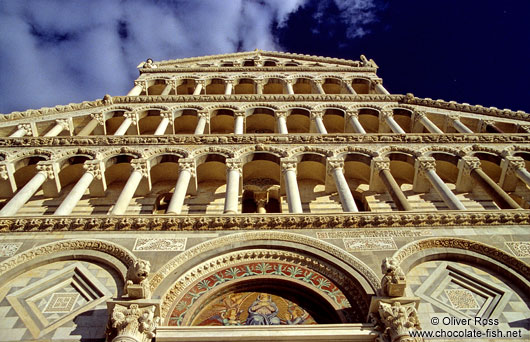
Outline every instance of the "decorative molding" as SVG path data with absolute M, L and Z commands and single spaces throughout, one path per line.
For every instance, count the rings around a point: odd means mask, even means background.
M 187 238 L 137 238 L 135 244 L 133 251 L 145 252 L 158 251 L 184 251 L 187 242 Z
M 49 217 L 13 217 L 0 219 L 0 232 L 21 232 L 25 231 L 40 232 L 75 230 L 80 231 L 95 231 L 152 230 L 177 231 L 194 230 L 198 231 L 219 230 L 286 229 L 304 229 L 371 228 L 408 227 L 463 226 L 530 225 L 530 215 L 529 211 L 513 210 L 484 210 L 482 211 L 464 211 L 412 212 L 369 212 L 324 214 L 326 215 L 310 214 L 298 215 L 294 214 L 240 215 L 187 215 L 183 216 L 165 215 L 143 215 L 109 216 L 105 215 Z

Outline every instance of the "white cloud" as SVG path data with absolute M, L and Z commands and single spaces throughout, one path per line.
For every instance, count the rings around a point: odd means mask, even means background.
M 133 86 L 133 80 L 138 76 L 135 65 L 149 57 L 158 60 L 233 52 L 239 50 L 252 50 L 256 48 L 267 50 L 282 50 L 272 33 L 273 25 L 284 26 L 290 14 L 306 4 L 309 0 L 236 0 L 230 1 L 208 0 L 195 1 L 161 0 L 154 2 L 139 0 L 114 1 L 110 0 L 68 1 L 57 0 L 39 1 L 8 0 L 0 2 L 0 76 L 0 113 L 100 98 L 106 93 L 113 95 L 123 95 Z M 369 7 L 370 0 L 356 0 L 353 7 L 348 1 L 335 0 L 349 21 Z

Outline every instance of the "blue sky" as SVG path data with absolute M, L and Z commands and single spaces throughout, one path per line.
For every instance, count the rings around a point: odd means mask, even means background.
M 417 96 L 530 111 L 530 1 L 454 0 L 405 0 L 395 1 L 373 0 L 272 0 L 268 1 L 234 0 L 199 0 L 189 1 L 167 0 L 70 0 L 1 0 L 0 5 L 0 113 L 102 98 L 104 94 L 123 95 L 133 86 L 133 80 L 139 75 L 135 67 L 148 57 L 159 60 L 251 50 L 256 48 L 352 59 L 358 59 L 361 53 L 373 58 L 380 67 L 379 76 L 383 78 L 385 87 L 393 93 L 413 93 Z

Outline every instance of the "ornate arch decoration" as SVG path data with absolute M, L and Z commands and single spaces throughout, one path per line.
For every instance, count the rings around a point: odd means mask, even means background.
M 51 160 L 55 157 L 52 151 L 41 149 L 32 149 L 28 150 L 23 150 L 18 153 L 16 153 L 12 156 L 10 156 L 6 159 L 12 162 L 16 162 L 26 158 L 33 157 L 40 157 L 44 159 L 45 160 Z
M 383 111 L 390 111 L 396 109 L 404 109 L 412 112 L 416 111 L 416 108 L 414 106 L 405 104 L 386 104 L 388 105 L 384 105 L 382 108 Z
M 371 149 L 363 147 L 357 146 L 343 146 L 341 147 L 336 149 L 332 151 L 332 157 L 340 158 L 344 158 L 347 155 L 353 153 L 358 153 L 366 155 L 370 157 L 375 157 L 379 156 L 379 153 Z
M 150 75 L 143 78 L 142 77 L 141 81 L 148 81 L 165 80 L 170 80 L 174 79 L 174 78 L 170 76 L 156 75 Z
M 74 240 L 63 240 L 41 245 L 18 254 L 0 263 L 0 277 L 5 281 L 12 279 L 25 271 L 29 268 L 34 268 L 51 262 L 67 260 L 93 260 L 104 264 L 115 270 L 121 277 L 121 281 L 125 282 L 127 270 L 137 259 L 129 250 L 114 243 L 102 240 L 88 239 L 76 239 Z
M 179 76 L 175 76 L 174 79 L 177 80 L 190 79 L 195 80 L 195 81 L 200 79 L 200 77 L 196 75 L 183 75 Z
M 167 154 L 176 155 L 180 158 L 188 158 L 190 153 L 186 150 L 181 148 L 175 147 L 158 147 L 160 148 L 149 149 L 144 152 L 143 155 L 146 159 L 151 159 L 157 157 L 157 156 Z
M 182 105 L 172 106 L 167 109 L 171 110 L 174 113 L 176 111 L 190 109 L 200 111 L 205 110 L 205 107 L 203 106 L 192 104 L 188 104 L 186 105 Z
M 199 159 L 209 154 L 217 154 L 221 155 L 225 158 L 233 158 L 235 153 L 231 150 L 227 148 L 220 147 L 214 146 L 209 146 L 203 148 L 197 149 L 193 151 L 190 153 L 190 157 L 197 159 Z
M 456 157 L 460 157 L 462 149 L 447 146 L 433 145 L 429 145 L 431 146 L 427 146 L 420 149 L 419 152 L 422 156 L 428 157 L 435 153 L 443 153 L 450 154 Z
M 401 146 L 386 146 L 377 151 L 381 157 L 385 157 L 393 153 L 400 153 L 409 154 L 414 157 L 417 157 L 421 155 L 421 153 L 415 149 Z
M 434 260 L 446 260 L 465 261 L 472 264 L 478 264 L 486 267 L 491 270 L 504 275 L 524 289 L 530 290 L 530 265 L 502 250 L 484 243 L 461 238 L 451 237 L 439 237 L 435 238 L 430 238 L 414 241 L 407 244 L 395 252 L 393 256 L 406 274 L 415 266 L 424 262 Z
M 280 110 L 284 111 L 288 111 L 294 109 L 301 109 L 308 110 L 310 113 L 313 109 L 314 111 L 314 106 L 305 104 L 287 104 L 289 105 L 280 106 Z
M 336 109 L 344 112 L 344 115 L 349 109 L 349 107 L 345 105 L 332 103 L 333 104 L 321 104 L 314 107 L 314 111 L 315 110 Z
M 384 107 L 372 104 L 358 104 L 349 107 L 349 110 L 355 110 L 366 109 L 370 109 L 374 110 L 378 112 L 382 112 Z
M 101 112 L 104 114 L 106 114 L 115 111 L 123 111 L 130 112 L 135 110 L 135 107 L 126 106 L 120 105 L 116 106 L 113 106 L 106 108 Z
M 211 113 L 212 112 L 216 110 L 222 109 L 226 109 L 236 111 L 240 111 L 241 109 L 241 107 L 235 105 L 225 104 L 216 104 L 209 106 L 205 107 L 205 109 Z
M 118 155 L 123 154 L 129 155 L 133 157 L 134 158 L 142 158 L 144 153 L 137 149 L 135 149 L 128 147 L 120 147 L 118 148 L 114 148 L 102 151 L 100 155 L 102 161 L 106 161 L 111 158 Z
M 301 146 L 288 150 L 288 156 L 291 157 L 296 158 L 304 154 L 308 154 L 308 153 L 320 155 L 321 157 L 326 158 L 332 156 L 333 152 L 327 148 L 323 148 L 314 146 Z
M 155 110 L 164 111 L 168 111 L 171 109 L 167 106 L 156 104 L 150 104 L 152 105 L 147 105 L 135 108 L 136 113 L 137 112 L 140 112 L 148 110 Z
M 248 104 L 241 107 L 240 106 L 240 110 L 245 110 L 257 108 L 264 108 L 269 109 L 275 111 L 281 109 L 277 106 L 269 103 L 251 103 L 253 104 Z
M 493 147 L 474 144 L 474 145 L 463 148 L 462 151 L 465 151 L 467 155 L 473 156 L 476 153 L 484 152 L 487 153 L 492 154 L 498 157 L 502 156 L 502 150 L 499 150 Z
M 267 152 L 272 154 L 279 158 L 287 157 L 288 155 L 287 151 L 284 149 L 277 147 L 269 145 L 264 145 L 258 144 L 260 145 L 249 146 L 241 149 L 235 152 L 234 155 L 235 158 L 242 158 L 249 154 L 257 152 Z
M 244 260 L 277 263 L 289 261 L 311 270 L 336 283 L 337 288 L 347 296 L 348 301 L 355 301 L 357 310 L 354 315 L 361 315 L 364 322 L 369 302 L 368 296 L 376 293 L 379 288 L 379 279 L 372 270 L 361 261 L 343 250 L 329 243 L 313 238 L 293 233 L 281 232 L 255 231 L 228 235 L 202 243 L 178 255 L 157 271 L 150 280 L 150 285 L 154 295 L 161 295 L 161 316 L 167 316 L 174 308 L 174 303 L 188 293 L 195 286 L 212 285 L 204 282 L 200 285 L 201 281 L 209 278 L 216 279 L 215 274 L 226 269 L 225 265 L 241 265 Z M 272 275 L 273 271 L 265 267 L 267 271 L 260 274 L 265 276 Z M 216 285 L 224 284 L 229 281 L 231 276 L 225 274 L 226 280 Z M 236 277 L 241 274 L 236 271 Z M 260 268 L 255 264 L 254 269 Z
M 259 78 L 263 78 L 264 80 L 275 79 L 279 79 L 285 82 L 287 78 L 287 76 L 283 74 L 266 74 L 264 75 L 263 75 Z
M 94 160 L 98 158 L 98 153 L 93 150 L 85 148 L 79 148 L 75 149 L 72 149 L 61 151 L 55 155 L 55 160 L 59 165 L 61 170 L 69 164 L 70 157 L 71 158 L 79 157 L 83 158 L 83 157 L 89 160 Z

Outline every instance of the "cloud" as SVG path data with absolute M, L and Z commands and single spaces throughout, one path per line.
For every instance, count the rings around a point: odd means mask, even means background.
M 100 98 L 106 93 L 113 95 L 123 95 L 132 87 L 133 81 L 138 75 L 135 66 L 148 57 L 159 60 L 251 50 L 258 48 L 265 50 L 282 50 L 272 32 L 276 28 L 285 28 L 288 17 L 307 4 L 309 0 L 236 0 L 230 1 L 208 0 L 195 1 L 173 0 L 124 0 L 120 1 L 104 0 L 76 1 L 49 0 L 45 1 L 0 1 L 0 72 L 2 76 L 0 84 L 0 112 L 8 112 Z M 348 1 L 344 0 L 335 0 L 345 19 L 353 23 L 356 17 L 367 23 L 370 19 L 369 12 L 371 1 L 367 0 Z M 362 28 L 359 24 L 352 36 L 361 34 L 356 32 Z
M 347 25 L 346 36 L 351 39 L 359 38 L 364 36 L 370 32 L 366 27 L 367 25 L 377 21 L 376 15 L 378 10 L 380 9 L 376 3 L 376 0 L 323 0 L 318 3 L 317 10 L 312 17 L 320 23 L 325 20 L 333 20 L 336 18 L 330 18 L 325 15 L 330 6 L 335 6 L 340 13 L 338 18 L 343 24 Z M 319 33 L 319 29 L 318 26 L 313 29 L 313 33 Z

